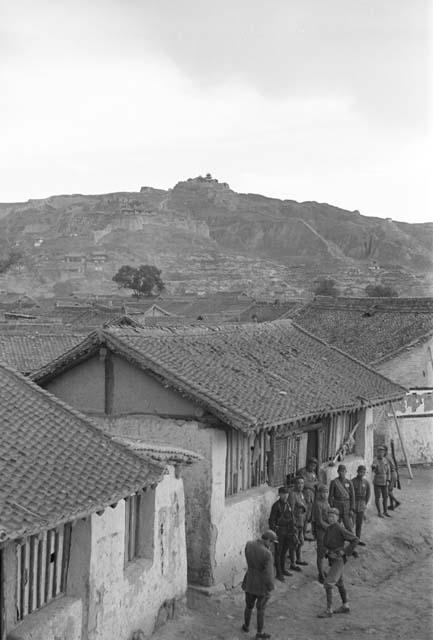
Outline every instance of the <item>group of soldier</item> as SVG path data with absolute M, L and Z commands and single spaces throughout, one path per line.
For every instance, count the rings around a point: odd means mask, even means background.
M 248 568 L 242 586 L 245 592 L 245 605 L 243 631 L 248 632 L 254 605 L 257 610 L 257 639 L 271 638 L 264 630 L 264 616 L 265 608 L 274 587 L 274 578 L 282 582 L 294 572 L 300 572 L 307 563 L 301 558 L 304 541 L 316 541 L 318 580 L 324 586 L 326 593 L 326 610 L 317 616 L 328 619 L 335 613 L 350 613 L 350 608 L 343 578 L 344 566 L 348 557 L 357 557 L 356 545 L 366 546 L 361 537 L 366 508 L 371 496 L 371 486 L 366 477 L 366 467 L 362 465 L 358 467 L 356 476 L 350 480 L 346 477 L 347 470 L 345 464 L 338 464 L 337 477 L 330 481 L 329 488 L 319 480 L 319 466 L 316 458 L 311 458 L 304 469 L 300 471 L 291 487 L 285 486 L 279 488 L 277 501 L 272 505 L 269 521 L 269 529 L 264 532 L 261 539 L 248 542 L 245 551 Z M 375 504 L 379 518 L 391 517 L 389 512 L 401 504 L 396 499 L 393 491 L 398 479 L 396 467 L 385 446 L 379 446 L 372 467 Z M 338 590 L 342 603 L 340 607 L 333 611 L 333 590 L 335 586 Z M 325 559 L 329 563 L 325 569 Z M 287 569 L 287 557 L 290 563 Z

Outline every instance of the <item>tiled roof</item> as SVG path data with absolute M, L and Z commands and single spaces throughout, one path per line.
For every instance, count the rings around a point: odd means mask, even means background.
M 161 297 L 158 301 L 158 305 L 171 314 L 175 316 L 184 317 L 195 319 L 200 315 L 204 317 L 211 316 L 217 314 L 233 317 L 237 317 L 253 304 L 253 300 L 237 293 L 227 293 L 225 294 L 217 293 L 204 296 L 169 297 L 165 298 Z
M 302 306 L 303 302 L 294 300 L 289 302 L 256 302 L 241 313 L 240 317 L 240 321 L 245 322 L 252 322 L 256 318 L 258 322 L 270 321 L 283 318 L 287 313 L 291 313 Z
M 83 340 L 83 336 L 79 336 L 68 334 L 20 334 L 0 333 L 0 360 L 26 374 L 39 368 L 61 355 L 78 344 Z M 31 326 L 26 330 L 31 332 Z
M 0 541 L 31 534 L 86 515 L 112 504 L 144 487 L 159 482 L 163 472 L 163 467 L 145 461 L 120 444 L 116 443 L 100 429 L 83 416 L 9 367 L 0 364 Z
M 269 323 L 196 328 L 186 326 L 175 331 L 168 329 L 113 329 L 93 333 L 80 345 L 65 356 L 35 373 L 34 378 L 42 383 L 73 364 L 78 359 L 95 352 L 102 345 L 128 359 L 138 367 L 152 371 L 166 383 L 201 404 L 209 411 L 236 428 L 244 429 L 270 427 L 289 423 L 304 418 L 379 404 L 391 399 L 401 398 L 405 393 L 405 389 L 294 325 L 288 319 Z
M 433 298 L 340 298 L 318 297 L 291 316 L 295 322 L 317 336 L 366 363 L 374 363 L 388 359 L 400 350 L 420 340 L 433 333 Z

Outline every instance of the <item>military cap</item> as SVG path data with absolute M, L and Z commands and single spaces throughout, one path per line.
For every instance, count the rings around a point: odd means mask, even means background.
M 278 538 L 275 532 L 269 529 L 264 532 L 261 537 L 265 540 L 267 539 L 272 541 L 274 542 L 278 542 Z

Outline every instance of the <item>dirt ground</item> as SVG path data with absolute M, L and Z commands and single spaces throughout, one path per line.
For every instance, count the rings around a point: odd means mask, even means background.
M 370 505 L 362 534 L 367 547 L 358 547 L 360 558 L 348 560 L 345 571 L 345 581 L 351 605 L 351 614 L 335 615 L 329 619 L 318 619 L 316 615 L 325 609 L 325 593 L 323 587 L 316 581 L 315 542 L 305 542 L 304 557 L 309 563 L 302 572 L 287 578 L 284 584 L 277 582 L 266 612 L 265 630 L 272 635 L 272 640 L 326 640 L 330 639 L 359 640 L 373 636 L 382 640 L 433 640 L 432 608 L 433 604 L 433 511 L 432 507 L 433 467 L 414 467 L 414 479 L 410 480 L 406 469 L 401 470 L 402 491 L 396 490 L 396 496 L 403 504 L 392 515 L 392 519 L 379 519 Z M 188 599 L 189 607 L 179 619 L 167 623 L 152 635 L 152 640 L 249 640 L 255 637 L 255 612 L 252 621 L 250 633 L 244 633 L 241 629 L 245 594 L 238 587 L 214 596 L 190 595 Z M 335 591 L 335 604 L 339 607 L 339 596 Z

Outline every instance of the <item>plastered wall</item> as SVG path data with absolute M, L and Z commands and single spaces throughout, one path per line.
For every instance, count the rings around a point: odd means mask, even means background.
M 229 587 L 235 586 L 241 582 L 245 572 L 246 565 L 244 550 L 247 541 L 259 537 L 264 530 L 268 528 L 268 520 L 272 504 L 276 499 L 276 489 L 265 486 L 251 489 L 226 499 L 225 490 L 226 436 L 224 432 L 215 430 L 213 439 L 212 456 L 213 479 L 211 510 L 213 528 L 215 539 L 214 578 L 215 584 L 222 583 Z
M 375 369 L 392 380 L 408 388 L 419 387 L 429 387 L 433 386 L 433 362 L 432 358 L 433 346 L 433 337 L 421 344 L 406 349 L 393 358 L 383 363 L 374 366 Z
M 112 356 L 113 368 L 113 391 L 112 410 L 113 414 L 125 413 L 169 414 L 179 416 L 185 415 L 193 416 L 197 408 L 193 403 L 165 387 L 151 375 L 147 374 L 120 357 Z
M 183 467 L 182 474 L 185 490 L 186 534 L 188 565 L 188 581 L 204 585 L 213 585 L 213 556 L 214 536 L 211 521 L 211 501 L 212 483 L 211 462 L 212 440 L 216 431 L 205 427 L 197 421 L 164 419 L 154 415 L 131 415 L 98 417 L 94 419 L 110 433 L 140 439 L 147 443 L 172 445 L 199 453 L 204 459 L 188 467 Z
M 77 409 L 86 412 L 103 412 L 105 399 L 105 368 L 104 361 L 97 356 L 95 356 L 55 377 L 55 379 L 44 385 L 47 390 Z
M 115 508 L 107 508 L 102 516 L 92 515 L 91 527 L 92 531 L 89 591 L 88 640 L 128 640 L 134 631 L 141 630 L 146 634 L 151 634 L 160 608 L 166 601 L 183 599 L 187 584 L 184 517 L 185 518 L 183 484 L 181 479 L 176 479 L 172 468 L 155 490 L 154 550 L 153 559 L 139 558 L 125 565 L 125 501 L 121 500 Z

